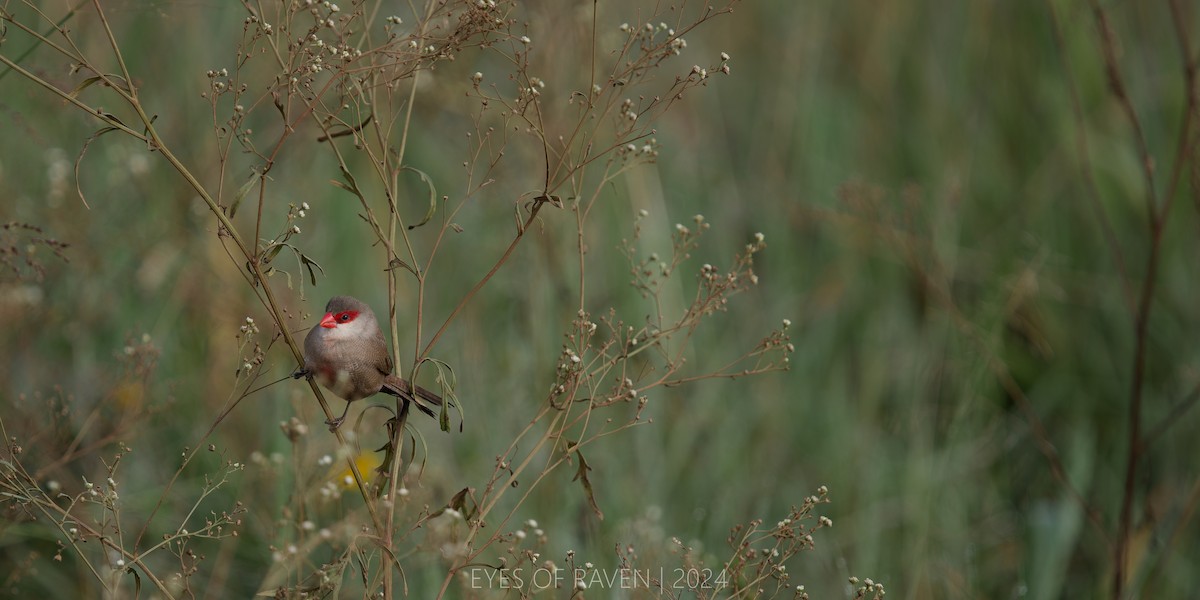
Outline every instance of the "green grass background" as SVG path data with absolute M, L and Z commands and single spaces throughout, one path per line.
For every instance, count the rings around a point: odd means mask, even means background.
M 599 443 L 588 455 L 605 521 L 596 523 L 569 471 L 552 476 L 518 513 L 547 530 L 549 557 L 574 549 L 598 564 L 612 564 L 615 544 L 663 545 L 673 535 L 719 558 L 730 526 L 760 517 L 772 522 L 820 485 L 830 486 L 832 527 L 788 570 L 816 597 L 841 597 L 847 575 L 872 576 L 898 598 L 1094 597 L 1104 593 L 1112 576 L 1107 543 L 1053 476 L 1028 423 L 988 363 L 1001 360 L 1044 423 L 1072 482 L 1101 512 L 1107 536 L 1114 535 L 1124 473 L 1135 331 L 1120 272 L 1096 211 L 1104 211 L 1134 290 L 1141 284 L 1149 245 L 1144 186 L 1131 127 L 1107 87 L 1095 21 L 1084 2 L 750 2 L 689 36 L 689 47 L 661 78 L 728 51 L 732 73 L 691 94 L 657 126 L 662 158 L 609 188 L 591 228 L 589 303 L 636 320 L 648 309 L 626 284 L 627 267 L 616 249 L 639 208 L 649 209 L 647 251 L 666 251 L 671 226 L 702 212 L 713 229 L 693 262 L 721 264 L 760 230 L 770 246 L 755 264 L 762 282 L 696 336 L 690 361 L 714 368 L 790 317 L 795 348 L 791 372 L 652 392 L 652 424 Z M 268 322 L 216 241 L 214 219 L 162 160 L 135 143 L 109 135 L 91 146 L 79 175 L 91 209 L 75 198 L 71 163 L 97 123 L 9 72 L 0 81 L 0 220 L 30 222 L 71 245 L 68 264 L 39 253 L 47 271 L 41 282 L 0 275 L 0 406 L 11 435 L 43 430 L 52 397 L 69 406 L 67 432 L 97 403 L 105 403 L 93 436 L 137 411 L 155 411 L 132 432 L 122 486 L 131 520 L 152 506 L 184 447 L 195 442 L 221 410 L 238 364 L 234 334 L 245 315 Z M 461 487 L 482 485 L 497 455 L 538 408 L 574 309 L 573 215 L 548 208 L 534 234 L 449 331 L 434 354 L 454 366 L 467 416 L 464 433 L 443 434 L 422 421 L 431 454 L 421 497 L 436 505 Z M 204 71 L 229 66 L 245 14 L 233 3 L 122 2 L 108 6 L 132 69 L 168 142 L 211 183 L 216 175 Z M 317 314 L 328 295 L 352 293 L 383 309 L 387 283 L 354 199 L 328 183 L 338 172 L 319 144 L 296 144 L 273 169 L 269 223 L 280 221 L 287 201 L 312 205 L 297 241 L 327 272 L 314 289 L 272 280 L 292 308 Z M 1134 510 L 1135 589 L 1146 597 L 1190 598 L 1199 584 L 1200 539 L 1195 525 L 1199 411 L 1176 417 L 1142 459 Z M 1197 384 L 1198 223 L 1192 162 L 1168 220 L 1149 332 L 1144 423 L 1157 425 Z M 1160 203 L 1176 153 L 1185 96 L 1179 51 L 1165 3 L 1108 3 L 1124 75 L 1151 153 Z M 537 184 L 519 170 L 465 211 L 430 280 L 428 335 L 513 236 L 512 199 Z M 280 521 L 293 473 L 252 465 L 224 490 L 250 506 L 231 571 L 205 584 L 242 598 L 256 589 L 272 558 L 265 545 L 287 539 Z M 418 97 L 408 162 L 433 176 L 441 190 L 459 190 L 467 119 L 447 92 L 482 65 L 466 54 Z M 333 448 L 312 398 L 290 381 L 248 398 L 211 439 L 232 460 L 290 450 L 276 423 L 298 414 L 312 425 L 311 456 Z M 46 531 L 9 522 L 0 529 L 1 579 L 16 598 L 42 589 L 64 598 L 86 581 L 74 560 L 56 564 Z M 536 64 L 565 69 L 587 8 L 540 1 L 527 7 Z M 143 395 L 120 401 L 111 391 L 127 381 L 121 349 L 146 332 L 161 352 Z M 427 551 L 410 557 L 409 582 L 418 598 L 440 580 L 440 557 Z M 71 89 L 70 65 L 42 48 L 24 61 L 39 75 Z M 68 487 L 95 476 L 110 448 L 55 475 Z M 646 7 L 602 4 L 599 29 L 610 32 Z M 172 494 L 189 499 L 216 462 L 200 461 Z M 86 10 L 72 28 L 91 49 L 104 43 Z M 64 441 L 45 434 L 25 447 L 33 465 Z M 266 366 L 275 377 L 295 368 L 285 347 L 270 351 Z M 10 29 L 0 52 L 12 58 L 29 43 Z M 578 73 L 548 71 L 552 97 Z M 1200 11 L 1187 5 L 1185 30 L 1200 31 Z M 1058 11 L 1063 45 L 1057 44 L 1049 7 Z M 409 330 L 400 348 L 408 361 L 414 344 Z

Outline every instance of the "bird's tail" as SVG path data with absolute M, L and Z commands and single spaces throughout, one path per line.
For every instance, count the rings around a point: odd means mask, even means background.
M 440 395 L 420 386 L 415 386 L 408 381 L 395 375 L 388 375 L 384 380 L 381 391 L 411 401 L 420 410 L 431 417 L 436 418 L 444 401 Z

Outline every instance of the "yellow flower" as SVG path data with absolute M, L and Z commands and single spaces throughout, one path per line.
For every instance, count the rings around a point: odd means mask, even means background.
M 361 451 L 353 460 L 365 483 L 369 485 L 375 476 L 375 470 L 383 463 L 380 454 L 369 451 Z M 342 463 L 342 468 L 335 470 L 333 478 L 335 483 L 344 489 L 348 490 L 357 488 L 352 472 L 349 467 Z
M 131 412 L 141 410 L 145 394 L 144 386 L 140 381 L 132 380 L 125 380 L 117 385 L 114 389 L 112 393 L 116 403 L 123 410 Z

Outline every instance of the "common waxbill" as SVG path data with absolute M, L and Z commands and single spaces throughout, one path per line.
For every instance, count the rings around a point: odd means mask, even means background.
M 440 407 L 444 401 L 439 395 L 392 374 L 392 363 L 385 340 L 375 315 L 368 305 L 350 296 L 335 296 L 328 301 L 322 320 L 307 333 L 304 345 L 304 368 L 294 374 L 295 378 L 310 376 L 335 395 L 347 401 L 346 409 L 341 416 L 327 423 L 333 431 L 344 421 L 351 402 L 383 392 L 411 401 L 416 407 L 430 416 L 434 416 L 434 407 Z

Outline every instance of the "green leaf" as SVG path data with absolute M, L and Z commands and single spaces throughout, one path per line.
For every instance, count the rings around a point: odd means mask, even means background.
M 445 432 L 449 430 L 450 421 L 448 409 L 451 405 L 457 410 L 460 421 L 460 433 L 464 430 L 465 412 L 454 391 L 457 381 L 453 368 L 447 362 L 431 357 L 425 357 L 417 367 L 427 362 L 433 364 L 438 372 L 436 380 L 440 385 L 440 390 L 445 401 L 442 405 L 439 417 L 440 429 Z M 417 371 L 414 371 L 413 376 L 415 381 Z
M 324 274 L 323 268 L 317 263 L 302 253 L 299 255 L 300 259 L 309 273 L 310 279 L 313 286 L 317 286 L 316 274 L 313 269 L 313 267 L 320 271 L 323 276 Z
M 331 183 L 353 194 L 365 203 L 366 201 L 352 173 L 344 166 L 340 166 L 340 171 L 345 183 L 331 180 Z
M 232 202 L 229 207 L 228 215 L 229 219 L 234 217 L 239 206 L 244 199 L 254 187 L 256 183 L 260 180 L 258 173 L 252 172 L 251 177 L 239 188 L 235 194 Z
M 69 97 L 74 98 L 87 88 L 103 79 L 99 76 L 91 76 L 93 77 L 88 77 L 81 81 L 68 95 Z
M 283 248 L 285 244 L 274 244 L 265 250 L 264 250 L 262 262 L 264 264 L 269 264 L 280 252 Z

